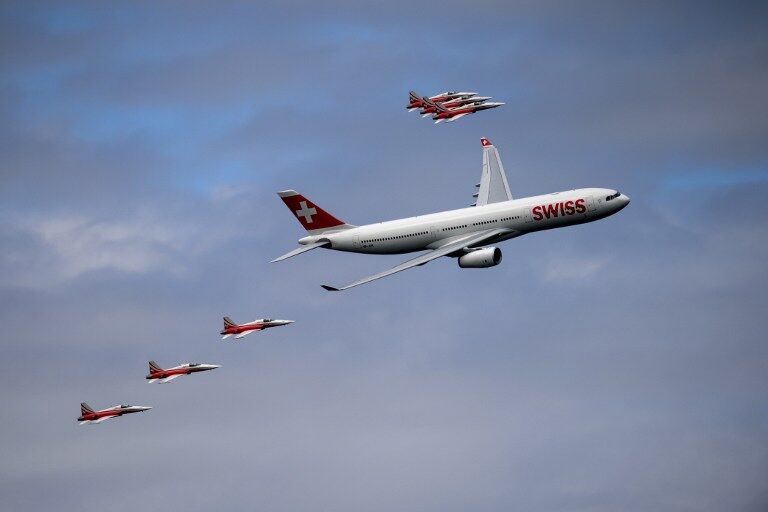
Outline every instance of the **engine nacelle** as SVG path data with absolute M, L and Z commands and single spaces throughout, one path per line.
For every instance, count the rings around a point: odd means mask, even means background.
M 458 258 L 458 263 L 461 268 L 486 268 L 498 265 L 502 259 L 502 253 L 500 249 L 496 247 L 489 247 L 470 252 Z

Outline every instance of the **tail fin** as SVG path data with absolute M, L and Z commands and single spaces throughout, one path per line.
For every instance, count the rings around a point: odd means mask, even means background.
M 237 324 L 231 320 L 228 316 L 224 316 L 223 318 L 224 326 L 225 329 L 229 327 L 235 327 Z
M 411 90 L 410 92 L 409 90 L 409 98 L 411 102 L 421 102 L 422 100 L 421 96 L 418 95 L 415 91 Z
M 347 229 L 354 227 L 335 217 L 302 195 L 293 190 L 286 190 L 277 193 L 286 205 L 293 213 L 305 229 L 311 234 L 319 233 L 330 230 Z
M 153 361 L 149 361 L 149 374 L 153 373 L 160 372 L 163 370 L 157 363 Z
M 442 113 L 447 112 L 447 110 L 442 104 L 437 102 L 433 102 L 432 104 L 434 105 L 438 113 Z
M 81 402 L 81 415 L 90 414 L 94 413 L 94 411 L 87 403 L 83 402 L 82 404 Z

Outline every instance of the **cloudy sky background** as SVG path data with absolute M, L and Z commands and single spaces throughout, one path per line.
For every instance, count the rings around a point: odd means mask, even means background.
M 169 502 L 175 509 L 408 511 L 761 511 L 768 505 L 768 272 L 768 63 L 767 9 L 762 2 L 451 2 L 390 2 L 376 8 L 355 3 L 80 3 L 6 2 L 0 9 L 0 352 L 5 368 L 0 374 L 0 496 L 8 510 L 161 510 Z M 493 270 L 460 270 L 450 258 L 340 294 L 325 293 L 319 283 L 343 284 L 405 260 L 318 251 L 275 265 L 267 261 L 291 249 L 303 231 L 273 192 L 294 187 L 349 223 L 360 224 L 459 207 L 469 203 L 481 170 L 481 135 L 498 145 L 515 197 L 585 186 L 616 187 L 633 199 L 621 214 L 596 223 L 523 237 L 503 244 L 504 262 Z M 478 91 L 508 103 L 501 108 L 438 127 L 403 109 L 410 88 L 426 94 L 457 88 Z M 239 344 L 221 343 L 217 334 L 223 313 L 243 322 L 264 315 L 297 320 L 293 326 L 251 336 Z M 146 360 L 168 365 L 189 361 L 223 363 L 222 369 L 164 386 L 145 385 Z M 81 400 L 99 408 L 121 403 L 153 405 L 154 410 L 92 427 L 76 426 Z

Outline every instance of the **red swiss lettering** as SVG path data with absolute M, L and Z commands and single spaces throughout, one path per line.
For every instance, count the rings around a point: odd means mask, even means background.
M 582 197 L 582 199 L 577 199 L 575 202 L 575 208 L 576 212 L 581 213 L 585 213 L 586 211 L 585 201 Z
M 542 215 L 542 207 L 538 205 L 534 207 L 533 206 L 532 212 L 534 221 L 535 220 L 542 220 L 543 216 Z
M 548 218 L 554 217 L 558 217 L 558 211 L 557 204 L 554 205 L 550 204 L 545 206 L 544 207 L 544 215 Z

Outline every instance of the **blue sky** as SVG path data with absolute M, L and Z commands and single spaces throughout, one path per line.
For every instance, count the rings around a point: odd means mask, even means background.
M 461 4 L 258 3 L 6 3 L 0 10 L 0 245 L 2 400 L 0 488 L 6 507 L 30 510 L 160 510 L 168 501 L 186 509 L 498 511 L 507 510 L 764 510 L 768 498 L 766 301 L 768 126 L 765 7 L 755 2 L 580 2 L 551 2 Z M 279 264 L 268 264 L 304 234 L 274 192 L 294 187 L 346 222 L 361 224 L 467 205 L 480 173 L 482 135 L 499 147 L 515 197 L 579 187 L 615 187 L 633 199 L 621 214 L 596 223 L 523 237 L 503 244 L 504 262 L 491 270 L 461 270 L 448 258 L 342 294 L 327 294 L 319 283 L 345 283 L 405 260 L 317 251 Z M 442 126 L 405 112 L 408 89 L 426 94 L 468 88 L 506 102 L 506 106 Z M 296 324 L 225 345 L 217 335 L 223 314 L 244 321 L 263 316 L 296 319 Z M 192 361 L 223 364 L 222 369 L 164 386 L 147 386 L 143 379 L 149 358 L 166 365 Z M 80 401 L 100 408 L 123 402 L 152 405 L 154 410 L 89 429 L 75 425 Z

